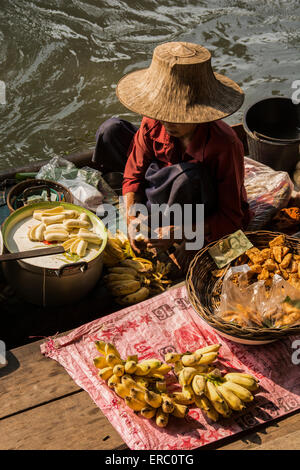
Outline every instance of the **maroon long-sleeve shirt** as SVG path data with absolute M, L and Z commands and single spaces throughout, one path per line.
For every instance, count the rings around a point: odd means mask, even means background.
M 244 156 L 243 145 L 231 127 L 222 121 L 217 121 L 203 124 L 199 124 L 188 147 L 183 154 L 179 140 L 169 135 L 162 124 L 158 121 L 144 117 L 140 127 L 134 137 L 128 152 L 128 158 L 124 174 L 123 189 L 123 195 L 129 192 L 136 192 L 143 193 L 145 189 L 145 173 L 151 162 L 156 161 L 161 168 L 184 161 L 195 162 L 205 162 L 214 180 L 218 203 L 216 212 L 204 219 L 208 223 L 210 235 L 206 239 L 207 243 L 239 229 L 246 229 L 251 217 L 244 184 Z

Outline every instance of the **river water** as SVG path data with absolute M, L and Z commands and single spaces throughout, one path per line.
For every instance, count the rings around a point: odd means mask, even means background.
M 0 86 L 0 103 L 6 100 L 6 104 L 0 104 L 0 169 L 21 166 L 35 160 L 43 160 L 58 155 L 63 156 L 93 147 L 95 133 L 99 124 L 112 115 L 118 115 L 138 125 L 140 117 L 128 111 L 118 102 L 115 92 L 117 82 L 125 73 L 150 65 L 153 48 L 160 43 L 170 41 L 189 41 L 201 44 L 211 50 L 214 70 L 228 76 L 238 82 L 245 92 L 246 96 L 243 108 L 226 120 L 231 124 L 239 122 L 246 107 L 260 98 L 274 95 L 291 96 L 293 80 L 300 80 L 300 2 L 296 0 L 214 0 L 208 1 L 190 0 L 131 0 L 127 1 L 111 0 L 0 0 Z

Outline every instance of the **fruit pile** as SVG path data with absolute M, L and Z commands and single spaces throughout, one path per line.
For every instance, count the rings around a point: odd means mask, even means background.
M 230 416 L 233 410 L 239 411 L 245 408 L 244 404 L 253 400 L 252 391 L 258 390 L 258 380 L 249 374 L 237 373 L 229 373 L 223 376 L 220 370 L 211 365 L 217 359 L 220 345 L 216 344 L 199 349 L 192 353 L 169 353 L 165 355 L 166 364 L 157 359 L 150 359 L 139 362 L 137 355 L 130 356 L 124 361 L 113 344 L 102 341 L 96 341 L 95 346 L 102 355 L 94 358 L 94 366 L 99 369 L 98 374 L 117 395 L 124 399 L 126 405 L 148 419 L 155 418 L 156 424 L 160 427 L 167 426 L 170 415 L 180 418 L 184 418 L 188 412 L 188 405 L 194 405 L 202 410 L 212 421 L 217 421 L 220 415 L 226 418 Z M 167 388 L 166 375 L 173 369 L 183 390 L 170 392 Z
M 103 278 L 110 292 L 115 298 L 116 302 L 123 306 L 132 305 L 147 299 L 150 296 L 163 292 L 171 282 L 167 277 L 170 267 L 170 263 L 168 264 L 158 261 L 154 262 L 144 258 L 135 257 L 130 245 L 129 240 L 118 230 L 115 237 L 109 236 L 103 259 L 109 273 Z

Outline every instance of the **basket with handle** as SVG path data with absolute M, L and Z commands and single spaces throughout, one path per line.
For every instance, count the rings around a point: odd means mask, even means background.
M 208 250 L 218 242 L 212 242 L 197 253 L 190 264 L 186 279 L 186 286 L 190 300 L 196 312 L 200 315 L 202 319 L 212 327 L 225 335 L 231 336 L 246 340 L 269 341 L 276 340 L 288 335 L 300 334 L 300 325 L 278 328 L 256 327 L 243 327 L 223 320 L 214 314 L 215 299 L 212 295 L 218 279 L 215 278 L 212 273 L 217 268 L 214 261 L 210 255 Z M 269 248 L 269 242 L 283 233 L 267 231 L 258 231 L 256 232 L 245 232 L 245 234 L 254 246 L 260 249 Z M 291 236 L 285 235 L 285 245 L 289 247 L 293 253 L 300 254 L 300 239 Z

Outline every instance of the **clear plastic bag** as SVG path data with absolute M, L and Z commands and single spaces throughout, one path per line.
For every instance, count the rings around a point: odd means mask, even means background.
M 111 189 L 102 177 L 99 171 L 88 167 L 84 167 L 79 169 L 71 162 L 60 157 L 55 157 L 42 167 L 36 176 L 37 179 L 45 179 L 57 182 L 65 186 L 71 191 L 74 198 L 74 203 L 96 212 L 98 208 L 106 197 L 115 195 L 114 191 Z M 97 189 L 101 187 L 101 192 Z
M 243 327 L 270 327 L 277 328 L 293 326 L 300 323 L 300 291 L 294 287 L 288 282 L 278 275 L 274 275 L 271 287 L 267 289 L 263 280 L 252 283 L 248 283 L 251 278 L 251 268 L 246 264 L 229 269 L 224 278 L 221 295 L 220 304 L 215 310 L 215 314 L 227 322 L 231 322 L 239 325 Z
M 246 230 L 259 230 L 269 223 L 275 214 L 281 209 L 287 206 L 293 190 L 294 186 L 288 174 L 283 171 L 276 171 L 265 165 L 250 158 L 245 157 L 245 186 L 250 209 L 254 212 L 254 216 Z

